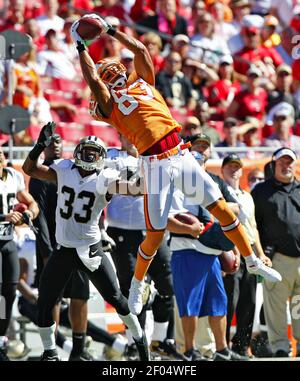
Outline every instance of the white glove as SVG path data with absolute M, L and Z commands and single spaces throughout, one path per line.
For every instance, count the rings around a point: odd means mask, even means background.
M 104 229 L 102 229 L 100 230 L 101 234 L 101 239 L 103 251 L 106 252 L 106 251 L 111 252 L 112 250 L 116 245 L 115 241 L 110 237 Z
M 100 22 L 102 29 L 102 33 L 106 33 L 111 27 L 111 26 L 105 19 L 100 16 L 96 14 L 88 14 L 86 15 L 85 15 L 81 18 L 85 18 L 87 17 L 96 19 Z
M 79 43 L 85 44 L 85 42 L 80 36 L 77 31 L 77 28 L 79 24 L 79 20 L 78 20 L 74 22 L 71 27 L 71 36 L 73 40 L 76 45 Z

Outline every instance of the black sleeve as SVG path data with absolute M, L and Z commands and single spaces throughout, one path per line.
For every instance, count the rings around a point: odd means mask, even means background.
M 188 78 L 184 77 L 184 84 L 186 100 L 188 102 L 190 98 L 192 98 L 193 94 L 192 96 L 192 91 L 193 89 L 192 84 L 190 80 Z
M 36 241 L 37 249 L 39 252 L 42 258 L 49 258 L 53 251 L 47 221 L 43 212 L 41 210 L 37 218 L 33 221 L 34 225 L 38 230 L 38 233 L 36 237 Z
M 53 250 L 51 242 L 49 230 L 46 217 L 45 218 L 45 213 L 47 209 L 47 194 L 46 190 L 47 184 L 46 182 L 34 179 L 30 179 L 29 186 L 29 191 L 32 196 L 39 206 L 40 212 L 37 218 L 33 222 L 34 226 L 38 229 L 38 233 L 36 237 L 36 242 L 37 248 L 42 258 L 47 258 L 51 255 Z
M 159 73 L 158 73 L 156 77 L 156 88 L 161 94 L 165 99 L 168 98 L 173 98 L 173 95 L 171 87 L 169 82 L 164 72 L 163 71 Z
M 261 197 L 259 195 L 259 184 L 255 186 L 251 193 L 251 195 L 253 199 L 255 207 L 255 219 L 257 224 L 257 228 L 260 234 L 261 234 L 263 223 L 263 212 L 264 208 L 260 205 L 260 201 Z
M 176 25 L 175 29 L 173 33 L 174 35 L 179 34 L 181 34 L 188 35 L 187 24 L 187 22 L 185 18 L 179 15 L 177 15 L 176 18 Z

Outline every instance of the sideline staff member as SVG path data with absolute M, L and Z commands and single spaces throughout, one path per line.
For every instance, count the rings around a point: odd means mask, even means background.
M 283 278 L 282 282 L 274 283 L 264 280 L 264 309 L 270 343 L 275 357 L 289 357 L 290 345 L 287 335 L 287 324 L 286 303 L 290 297 L 293 335 L 298 342 L 297 349 L 298 355 L 300 355 L 300 320 L 293 312 L 296 301 L 293 297 L 300 294 L 300 183 L 295 177 L 297 156 L 293 150 L 283 147 L 273 153 L 272 162 L 273 177 L 262 183 L 256 185 L 252 193 L 255 204 L 257 226 L 259 231 L 263 247 L 273 247 L 273 268 L 280 272 Z

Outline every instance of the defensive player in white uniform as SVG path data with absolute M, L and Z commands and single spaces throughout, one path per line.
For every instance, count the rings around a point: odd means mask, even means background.
M 23 169 L 28 175 L 44 180 L 57 182 L 58 196 L 56 215 L 56 240 L 58 245 L 46 265 L 40 281 L 38 307 L 38 317 L 39 329 L 44 348 L 44 352 L 41 361 L 54 361 L 59 360 L 55 345 L 55 324 L 52 317 L 52 310 L 55 303 L 74 269 L 79 269 L 87 273 L 89 278 L 106 301 L 114 307 L 126 326 L 130 329 L 137 346 L 141 360 L 149 360 L 149 355 L 146 339 L 136 316 L 132 315 L 129 311 L 127 301 L 119 289 L 116 276 L 110 261 L 103 253 L 101 245 L 101 237 L 99 225 L 99 219 L 102 211 L 112 196 L 112 189 L 118 189 L 118 172 L 109 169 L 103 170 L 104 159 L 106 155 L 105 145 L 100 139 L 94 136 L 83 138 L 74 150 L 75 162 L 71 160 L 65 160 L 55 161 L 49 168 L 38 163 L 38 157 L 45 147 L 50 143 L 55 127 L 55 123 L 48 123 L 41 131 L 37 143 L 24 162 Z
M 5 361 L 9 360 L 6 354 L 6 339 L 5 335 L 9 324 L 13 304 L 15 297 L 17 284 L 19 279 L 19 263 L 16 245 L 13 240 L 14 226 L 22 223 L 23 217 L 21 213 L 17 211 L 13 211 L 14 205 L 20 202 L 28 205 L 28 209 L 25 211 L 32 220 L 39 214 L 38 206 L 29 193 L 25 189 L 25 185 L 23 175 L 12 168 L 5 167 L 5 155 L 0 147 L 0 361 Z

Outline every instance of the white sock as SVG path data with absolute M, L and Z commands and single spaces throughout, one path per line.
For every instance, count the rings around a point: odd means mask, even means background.
M 7 337 L 5 336 L 0 336 L 0 348 L 3 347 L 5 346 L 3 345 L 5 345 L 7 341 Z
M 44 348 L 44 350 L 51 350 L 56 349 L 55 338 L 55 332 L 56 324 L 55 322 L 52 326 L 48 327 L 38 327 L 40 335 Z
M 63 344 L 63 350 L 69 354 L 71 353 L 73 346 L 73 344 L 71 340 L 65 340 L 65 342 Z
M 121 354 L 123 354 L 127 344 L 127 340 L 123 339 L 125 338 L 116 337 L 115 341 L 113 343 L 112 348 L 114 349 Z
M 251 255 L 244 257 L 245 261 L 247 265 L 257 265 L 258 259 L 256 255 L 255 254 L 251 254 Z
M 167 335 L 167 331 L 169 322 L 155 322 L 154 320 L 154 326 L 153 330 L 152 341 L 159 341 L 163 342 Z
M 129 329 L 126 329 L 126 335 L 128 342 L 128 344 L 129 346 L 134 343 L 134 341 L 132 335 L 132 334 Z
M 129 315 L 124 316 L 119 314 L 119 316 L 127 327 L 131 332 L 133 337 L 136 339 L 141 339 L 143 335 L 143 332 L 137 317 L 131 313 L 127 314 Z

